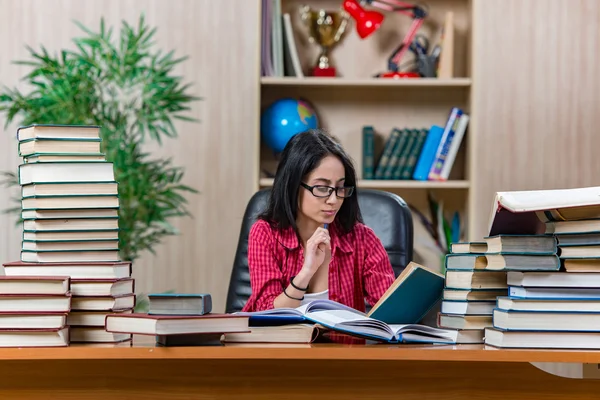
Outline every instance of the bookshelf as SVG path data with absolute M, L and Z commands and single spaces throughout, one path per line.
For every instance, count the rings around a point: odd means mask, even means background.
M 308 31 L 301 18 L 300 7 L 304 5 L 329 11 L 341 10 L 343 0 L 280 0 L 282 13 L 290 13 L 296 48 L 304 76 L 260 76 L 260 112 L 280 98 L 291 97 L 307 100 L 314 108 L 318 116 L 319 126 L 338 138 L 354 160 L 359 178 L 358 187 L 378 189 L 396 193 L 411 205 L 428 213 L 428 192 L 444 205 L 449 221 L 454 211 L 460 212 L 462 228 L 461 240 L 468 240 L 471 209 L 470 197 L 473 184 L 470 171 L 473 130 L 467 130 L 447 181 L 383 180 L 362 179 L 362 128 L 366 125 L 374 126 L 377 137 L 375 156 L 380 155 L 384 143 L 393 128 L 428 128 L 433 124 L 444 127 L 451 107 L 459 107 L 474 120 L 471 103 L 473 84 L 470 63 L 472 5 L 471 0 L 432 0 L 426 3 L 428 14 L 418 32 L 430 39 L 430 46 L 435 45 L 448 11 L 454 15 L 453 75 L 449 78 L 406 78 L 402 79 L 374 78 L 375 74 L 386 71 L 388 57 L 400 43 L 411 23 L 411 18 L 405 15 L 380 11 L 386 16 L 380 29 L 365 39 L 359 38 L 352 18 L 341 41 L 330 53 L 330 60 L 337 69 L 337 77 L 312 77 L 310 71 L 318 56 L 318 45 L 309 42 Z M 278 162 L 270 150 L 261 143 L 259 133 L 259 156 L 258 188 L 271 187 Z M 413 56 L 408 52 L 402 60 L 410 60 Z

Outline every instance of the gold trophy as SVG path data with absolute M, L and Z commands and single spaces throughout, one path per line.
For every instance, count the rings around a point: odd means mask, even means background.
M 322 48 L 316 64 L 312 71 L 312 76 L 319 76 L 332 77 L 336 76 L 336 69 L 330 63 L 329 54 L 332 49 L 342 38 L 345 32 L 349 19 L 349 15 L 343 10 L 338 11 L 314 10 L 307 5 L 303 5 L 300 9 L 301 16 L 304 23 L 308 30 L 308 34 L 310 43 L 316 43 Z

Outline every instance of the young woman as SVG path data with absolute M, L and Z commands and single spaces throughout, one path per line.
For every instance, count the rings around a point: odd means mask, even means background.
M 328 298 L 361 311 L 365 311 L 365 298 L 370 305 L 374 305 L 393 282 L 395 278 L 388 256 L 382 244 L 371 229 L 362 223 L 355 189 L 356 174 L 351 160 L 339 144 L 327 134 L 319 130 L 311 130 L 294 135 L 283 150 L 267 208 L 251 228 L 249 235 L 248 257 L 252 294 L 242 311 L 259 311 L 267 309 L 285 307 L 296 307 L 316 298 Z

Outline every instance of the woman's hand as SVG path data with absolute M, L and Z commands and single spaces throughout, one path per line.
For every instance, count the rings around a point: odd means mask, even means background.
M 306 287 L 312 277 L 321 266 L 328 265 L 331 259 L 331 249 L 330 236 L 328 230 L 321 227 L 319 227 L 308 240 L 304 254 L 304 263 L 301 270 L 294 280 L 294 283 L 298 286 Z

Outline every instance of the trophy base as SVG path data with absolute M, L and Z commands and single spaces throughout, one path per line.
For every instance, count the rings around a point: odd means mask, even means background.
M 317 77 L 335 77 L 336 75 L 336 68 L 332 67 L 325 67 L 325 68 L 316 66 L 318 67 L 313 68 L 312 72 L 312 76 Z

